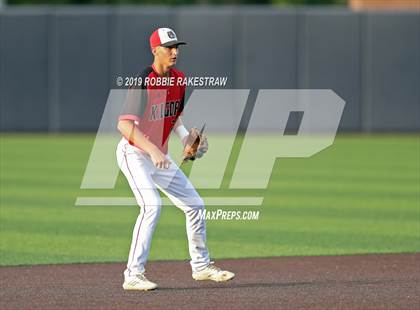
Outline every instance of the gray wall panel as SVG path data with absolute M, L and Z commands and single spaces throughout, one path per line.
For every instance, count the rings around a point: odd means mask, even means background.
M 113 57 L 117 62 L 115 69 L 116 74 L 129 77 L 134 76 L 145 66 L 150 65 L 153 61 L 153 57 L 150 50 L 149 37 L 154 30 L 159 27 L 174 27 L 172 20 L 171 10 L 163 8 L 145 8 L 119 9 L 116 14 L 115 26 L 117 30 L 117 35 L 115 45 L 110 48 L 114 52 Z
M 175 22 L 177 33 L 189 44 L 181 47 L 180 52 L 179 67 L 183 69 L 188 76 L 228 76 L 228 81 L 227 88 L 232 87 L 234 75 L 233 54 L 234 45 L 233 38 L 233 8 L 208 8 L 204 9 L 184 7 L 177 10 Z
M 56 16 L 56 35 L 55 39 L 57 51 L 57 70 L 59 111 L 59 126 L 61 130 L 97 130 L 108 95 L 110 65 L 109 56 L 109 41 L 108 14 L 99 12 L 94 14 L 82 12 L 58 12 Z
M 242 30 L 241 42 L 235 46 L 235 52 L 237 56 L 242 59 L 238 69 L 242 71 L 240 75 L 244 80 L 239 87 L 248 88 L 264 89 L 271 88 L 279 88 L 292 89 L 297 88 L 297 74 L 296 70 L 297 60 L 297 17 L 296 12 L 291 10 L 283 11 L 275 9 L 271 11 L 261 10 L 244 10 L 241 16 Z
M 0 53 L 1 71 L 0 77 L 1 91 L 1 113 L 0 125 L 1 130 L 48 130 L 48 120 L 47 67 L 48 69 L 47 48 L 47 14 L 37 13 L 13 14 L 4 14 L 1 18 L 1 31 L 0 35 L 1 47 Z
M 372 93 L 371 97 L 373 101 L 372 130 L 393 130 L 420 129 L 420 14 L 384 14 L 369 15 L 368 25 L 370 49 L 371 78 L 368 82 Z
M 97 129 L 110 88 L 115 88 L 116 76 L 134 76 L 143 67 L 152 63 L 148 40 L 152 31 L 159 26 L 173 27 L 181 38 L 190 44 L 181 47 L 178 67 L 190 76 L 226 76 L 230 79 L 226 88 L 252 88 L 245 115 L 249 115 L 258 89 L 273 88 L 287 89 L 302 88 L 318 89 L 323 88 L 332 89 L 347 102 L 339 130 L 371 131 L 392 130 L 420 130 L 420 15 L 412 12 L 372 13 L 356 13 L 341 9 L 318 8 L 284 9 L 260 6 L 244 7 L 89 7 L 44 7 L 8 8 L 0 13 L 0 129 L 7 131 L 19 130 L 88 131 Z M 192 89 L 188 88 L 187 97 Z
M 360 70 L 361 66 L 360 49 L 360 20 L 359 16 L 348 11 L 338 12 L 325 12 L 316 11 L 312 12 L 307 12 L 304 16 L 304 27 L 303 36 L 304 46 L 301 46 L 302 50 L 302 72 L 298 72 L 302 79 L 302 83 L 301 88 L 316 89 L 331 89 L 347 102 L 343 114 L 340 125 L 340 129 L 345 130 L 359 130 L 361 126 L 361 99 Z

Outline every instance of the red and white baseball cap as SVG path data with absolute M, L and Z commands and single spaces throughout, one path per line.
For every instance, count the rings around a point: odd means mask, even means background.
M 157 46 L 168 46 L 186 44 L 186 42 L 180 41 L 178 40 L 176 35 L 174 31 L 172 29 L 168 28 L 159 28 L 154 31 L 150 37 L 150 47 L 153 48 Z

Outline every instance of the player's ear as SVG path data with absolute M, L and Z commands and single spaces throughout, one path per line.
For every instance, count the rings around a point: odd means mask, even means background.
M 151 50 L 152 53 L 155 57 L 157 52 L 157 47 L 153 47 Z

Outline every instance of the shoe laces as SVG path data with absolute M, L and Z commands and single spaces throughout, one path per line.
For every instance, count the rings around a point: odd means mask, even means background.
M 215 266 L 213 262 L 212 262 L 208 265 L 208 269 L 212 270 L 213 271 L 220 272 L 222 271 L 219 267 Z
M 149 281 L 145 276 L 144 274 L 140 274 L 136 275 L 136 278 L 140 280 L 141 281 Z

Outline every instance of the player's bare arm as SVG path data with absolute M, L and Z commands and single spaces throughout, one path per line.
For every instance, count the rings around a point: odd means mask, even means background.
M 174 132 L 177 134 L 181 141 L 183 146 L 185 146 L 186 141 L 189 134 L 188 130 L 185 127 L 182 121 L 181 117 L 179 117 L 176 122 L 174 126 Z
M 146 152 L 150 155 L 154 165 L 160 169 L 168 169 L 170 165 L 170 161 L 166 157 L 159 149 L 158 147 L 148 140 L 140 130 L 135 126 L 134 121 L 128 120 L 120 120 L 118 123 L 118 129 L 125 138 L 133 145 L 140 148 Z

